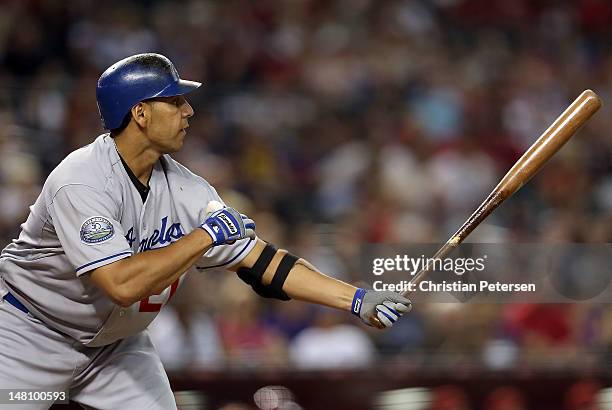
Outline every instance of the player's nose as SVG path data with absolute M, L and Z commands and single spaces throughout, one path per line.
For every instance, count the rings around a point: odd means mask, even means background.
M 183 117 L 188 118 L 192 117 L 194 115 L 194 111 L 192 107 L 187 100 L 184 100 L 184 102 L 181 107 L 182 111 Z

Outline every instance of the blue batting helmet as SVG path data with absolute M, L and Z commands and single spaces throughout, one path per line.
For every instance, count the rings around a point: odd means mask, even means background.
M 120 127 L 125 117 L 130 111 L 133 106 L 142 101 L 150 98 L 183 95 L 198 88 L 202 83 L 180 79 L 177 70 L 169 59 L 163 55 L 152 53 L 134 55 L 118 61 L 103 72 L 98 81 L 96 92 L 97 102 L 104 128 L 111 130 Z

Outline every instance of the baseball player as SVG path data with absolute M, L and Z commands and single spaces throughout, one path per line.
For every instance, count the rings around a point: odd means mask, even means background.
M 90 144 L 69 154 L 50 174 L 17 239 L 1 251 L 0 266 L 0 388 L 68 392 L 70 399 L 89 409 L 172 409 L 176 407 L 166 374 L 145 329 L 175 293 L 186 272 L 194 268 L 224 267 L 234 271 L 260 295 L 284 300 L 297 299 L 350 311 L 372 326 L 389 327 L 410 308 L 410 301 L 395 293 L 362 290 L 319 273 L 310 263 L 257 238 L 254 221 L 227 206 L 207 214 L 206 208 L 209 201 L 222 201 L 213 187 L 169 156 L 181 148 L 194 111 L 184 96 L 202 84 L 181 79 L 171 61 L 159 54 L 138 54 L 115 63 L 102 74 L 97 85 L 97 100 L 104 127 L 109 131 Z M 49 408 L 50 402 L 29 403 L 28 408 Z

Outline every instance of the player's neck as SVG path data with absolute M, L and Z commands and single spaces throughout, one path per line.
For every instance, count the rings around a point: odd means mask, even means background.
M 159 160 L 161 154 L 153 149 L 147 144 L 139 143 L 139 139 L 131 138 L 127 135 L 123 133 L 114 138 L 117 149 L 122 158 L 137 178 L 147 187 L 154 164 Z

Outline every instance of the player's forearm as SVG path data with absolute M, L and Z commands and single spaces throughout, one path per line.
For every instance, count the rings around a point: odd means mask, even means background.
M 283 286 L 283 291 L 292 298 L 348 311 L 350 311 L 352 299 L 357 288 L 344 282 L 330 277 L 318 271 L 313 265 L 302 259 L 300 259 L 290 272 Z
M 135 287 L 142 283 L 142 297 L 146 297 L 158 293 L 170 285 L 192 266 L 211 246 L 212 242 L 210 236 L 201 229 L 195 229 L 194 231 L 170 245 L 165 247 L 137 254 L 133 257 L 134 269 L 137 273 L 136 276 L 126 276 L 128 283 Z
M 285 300 L 292 298 L 352 312 L 360 317 L 366 324 L 380 328 L 389 327 L 404 313 L 409 311 L 411 302 L 403 296 L 393 292 L 385 291 L 369 291 L 361 289 L 325 275 L 318 271 L 312 264 L 289 253 L 285 250 L 279 249 L 258 239 L 256 244 L 244 259 L 230 269 L 236 271 L 239 277 L 253 288 L 255 292 L 264 297 Z
M 167 247 L 159 249 L 160 252 L 154 255 L 155 260 L 148 261 L 151 263 L 167 263 L 171 265 L 166 268 L 173 272 L 172 276 L 168 279 L 162 282 L 154 289 L 153 294 L 160 292 L 172 283 L 194 265 L 199 258 L 212 247 L 212 241 L 209 235 L 201 229 L 197 228 L 189 234 L 182 238 L 181 241 L 176 242 Z
M 95 270 L 92 274 L 92 279 L 117 303 L 124 306 L 128 306 L 151 295 L 157 294 L 170 285 L 176 280 L 200 258 L 211 246 L 212 242 L 210 236 L 200 228 L 195 230 L 169 246 L 140 253 Z
M 243 270 L 241 279 L 251 285 L 256 292 L 263 296 L 285 300 L 286 295 L 291 298 L 349 311 L 357 288 L 348 284 L 325 275 L 320 272 L 311 264 L 303 259 L 294 258 L 295 262 L 287 272 L 282 272 L 281 262 L 288 256 L 286 250 L 273 248 L 258 238 L 256 244 L 245 258 L 230 269 L 239 272 Z M 280 285 L 273 285 L 273 278 L 285 277 L 284 281 L 281 281 L 282 291 L 277 287 Z M 266 248 L 268 252 L 267 257 L 264 256 Z M 262 286 L 268 290 L 262 292 Z

